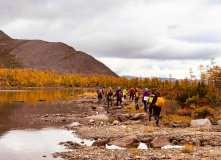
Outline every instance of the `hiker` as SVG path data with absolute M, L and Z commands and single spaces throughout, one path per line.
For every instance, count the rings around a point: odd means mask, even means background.
M 122 101 L 122 98 L 123 94 L 119 86 L 118 89 L 117 88 L 115 96 L 117 96 L 117 107 L 119 103 L 119 101 L 121 105 Z
M 161 110 L 161 107 L 157 106 L 156 104 L 158 97 L 162 97 L 161 96 L 159 92 L 154 92 L 154 95 L 152 103 L 154 104 L 154 111 L 153 109 L 154 113 L 154 116 L 156 121 L 156 125 L 159 126 L 159 123 L 158 125 L 159 121 L 159 118 Z
M 149 106 L 149 121 L 151 121 L 151 116 L 153 112 L 154 106 L 154 104 L 152 103 L 154 95 L 154 92 L 152 92 L 152 94 L 149 98 L 148 102 Z
M 130 97 L 129 99 L 131 100 L 131 97 L 133 101 L 135 91 L 134 90 L 133 86 L 129 91 Z
M 112 105 L 114 93 L 111 87 L 110 87 L 107 92 L 107 100 L 108 102 L 107 113 L 109 113 L 109 104 L 110 102 L 112 107 Z
M 145 92 L 143 94 L 142 99 L 142 103 L 144 103 L 144 110 L 147 114 L 148 109 L 147 104 L 149 100 L 150 92 L 148 92 L 148 88 L 145 88 Z
M 135 88 L 134 98 L 135 100 L 135 106 L 136 110 L 139 110 L 139 105 L 138 104 L 140 93 L 138 90 L 138 88 Z
M 126 94 L 128 93 L 126 87 L 125 88 L 123 91 L 124 100 L 126 100 Z
M 102 98 L 103 93 L 104 94 L 103 88 L 101 86 L 98 90 L 97 88 L 98 100 L 98 104 L 101 104 Z

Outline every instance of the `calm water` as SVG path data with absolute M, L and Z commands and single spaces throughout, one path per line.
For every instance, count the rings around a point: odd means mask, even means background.
M 69 151 L 63 146 L 59 145 L 58 146 L 59 142 L 72 141 L 82 141 L 75 136 L 71 131 L 67 131 L 61 128 L 69 123 L 55 123 L 45 124 L 31 118 L 31 115 L 40 115 L 51 114 L 66 113 L 71 112 L 74 108 L 73 104 L 66 105 L 62 105 L 56 102 L 62 100 L 72 100 L 76 99 L 79 94 L 83 94 L 83 91 L 75 90 L 0 90 L 0 159 L 17 160 L 23 160 L 54 159 L 51 154 L 55 152 L 62 151 Z M 13 103 L 16 101 L 23 102 L 21 103 Z M 73 92 L 74 96 L 70 96 Z M 46 158 L 41 156 L 46 155 Z M 88 144 L 93 143 L 89 141 Z M 46 100 L 44 101 L 38 101 L 40 100 Z

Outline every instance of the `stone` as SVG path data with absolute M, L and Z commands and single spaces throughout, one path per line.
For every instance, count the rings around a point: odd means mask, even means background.
M 218 119 L 217 124 L 221 126 L 221 120 L 219 120 Z
M 144 137 L 146 138 L 142 138 L 141 141 L 142 142 L 148 144 L 154 139 L 151 137 Z
M 118 115 L 118 120 L 121 122 L 123 122 L 129 119 L 130 115 L 128 114 L 120 114 L 122 115 Z
M 91 120 L 90 118 L 89 123 L 94 123 L 96 121 L 92 119 Z
M 211 126 L 211 123 L 209 119 L 199 119 L 195 120 L 191 120 L 191 127 L 195 127 L 204 126 Z
M 133 120 L 137 120 L 145 118 L 147 115 L 146 113 L 137 113 L 131 118 L 129 119 Z
M 178 128 L 179 127 L 188 127 L 189 126 L 188 123 L 187 123 L 180 121 L 173 121 L 169 123 L 170 127 Z
M 94 146 L 105 146 L 106 143 L 108 143 L 108 139 L 103 139 L 105 140 L 97 140 L 91 145 Z
M 105 110 L 105 108 L 103 107 L 97 107 L 96 110 L 98 112 L 104 112 Z
M 167 145 L 171 145 L 171 143 L 166 139 L 164 139 L 157 137 L 156 136 L 150 144 L 151 147 L 154 148 L 159 148 L 163 147 Z
M 119 124 L 119 121 L 116 120 L 111 124 L 115 125 Z
M 22 100 L 16 100 L 12 101 L 12 103 L 24 103 L 24 101 Z
M 85 119 L 99 121 L 108 121 L 108 116 L 104 114 L 100 114 L 98 115 L 97 115 L 85 117 L 83 118 Z
M 139 141 L 137 137 L 138 136 L 133 135 L 135 136 L 128 136 L 121 138 L 119 138 L 109 142 L 108 145 L 114 145 L 125 148 L 135 147 L 136 149 L 139 145 Z

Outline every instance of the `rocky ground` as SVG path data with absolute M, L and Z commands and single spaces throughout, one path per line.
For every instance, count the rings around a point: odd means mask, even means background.
M 206 159 L 221 159 L 221 125 L 211 125 L 191 126 L 189 124 L 179 121 L 170 122 L 168 123 L 160 121 L 160 126 L 156 127 L 154 117 L 151 122 L 147 120 L 147 116 L 143 110 L 142 104 L 139 105 L 141 109 L 137 112 L 133 111 L 134 102 L 127 100 L 123 102 L 122 106 L 114 106 L 110 107 L 110 111 L 107 115 L 107 105 L 104 99 L 101 104 L 97 105 L 97 96 L 79 96 L 78 100 L 62 102 L 63 103 L 72 103 L 76 105 L 76 109 L 81 109 L 82 113 L 77 113 L 74 111 L 68 114 L 62 114 L 39 116 L 35 116 L 35 118 L 39 119 L 43 122 L 60 122 L 64 121 L 77 122 L 81 124 L 74 126 L 64 126 L 68 130 L 72 130 L 77 134 L 79 138 L 95 141 L 92 146 L 88 146 L 82 142 L 81 144 L 69 141 L 67 142 L 61 142 L 60 145 L 63 145 L 72 150 L 67 152 L 59 152 L 52 154 L 55 158 L 59 156 L 65 159 L 146 159 Z M 119 148 L 117 149 L 109 149 L 112 147 Z M 145 149 L 142 149 L 142 144 Z

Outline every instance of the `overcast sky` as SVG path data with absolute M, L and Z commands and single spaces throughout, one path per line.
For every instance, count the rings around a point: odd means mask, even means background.
M 205 65 L 209 64 L 212 57 L 219 65 L 221 61 L 221 0 L 6 0 L 0 0 L 0 29 L 13 38 L 20 39 L 39 39 L 52 42 L 63 42 L 73 47 L 77 50 L 85 52 L 102 62 L 119 75 L 126 75 L 148 77 L 169 77 L 170 73 L 175 78 L 189 78 L 189 70 L 191 67 L 197 77 L 198 73 L 198 67 L 201 63 Z

